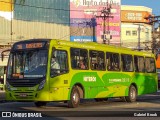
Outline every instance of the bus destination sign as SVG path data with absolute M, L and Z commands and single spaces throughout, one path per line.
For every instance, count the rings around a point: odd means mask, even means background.
M 45 42 L 34 42 L 36 43 L 30 42 L 32 43 L 19 43 L 14 46 L 14 49 L 20 49 L 18 50 L 23 49 L 30 49 L 39 48 L 43 48 L 45 46 Z

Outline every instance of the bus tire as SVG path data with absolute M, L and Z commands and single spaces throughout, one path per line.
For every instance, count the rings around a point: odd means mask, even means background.
M 78 88 L 75 86 L 74 86 L 71 93 L 70 98 L 70 100 L 68 102 L 68 107 L 71 108 L 75 108 L 79 106 L 80 102 L 80 94 Z
M 135 86 L 131 85 L 129 89 L 129 95 L 125 97 L 127 102 L 135 102 L 137 98 L 137 88 L 136 90 Z
M 38 107 L 46 106 L 47 102 L 37 101 L 36 103 L 35 101 L 35 106 Z

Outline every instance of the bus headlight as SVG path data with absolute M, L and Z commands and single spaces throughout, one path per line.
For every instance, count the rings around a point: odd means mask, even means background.
M 11 91 L 10 85 L 7 81 L 6 83 L 6 89 L 9 91 Z
M 38 90 L 39 90 L 43 89 L 46 81 L 47 80 L 43 80 L 39 85 Z

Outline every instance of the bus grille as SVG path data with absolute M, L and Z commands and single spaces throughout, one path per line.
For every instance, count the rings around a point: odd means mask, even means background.
M 24 82 L 18 81 L 10 81 L 9 84 L 14 87 L 33 87 L 37 85 L 38 83 L 34 81 L 30 82 L 32 81 L 28 82 Z

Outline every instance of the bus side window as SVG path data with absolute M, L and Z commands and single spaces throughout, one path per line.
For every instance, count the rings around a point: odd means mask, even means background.
M 72 48 L 70 49 L 71 57 L 70 55 L 71 61 L 71 65 L 72 69 L 88 69 L 88 51 L 85 49 L 76 48 Z
M 140 56 L 134 56 L 134 66 L 135 72 L 145 72 L 144 63 L 144 57 Z
M 106 60 L 107 70 L 110 71 L 119 71 L 120 70 L 120 66 L 119 63 L 120 65 L 119 58 L 119 54 L 117 53 L 111 53 L 107 52 L 106 55 Z
M 63 50 L 54 50 L 52 54 L 51 63 L 51 77 L 57 76 L 61 74 L 64 74 L 68 72 L 68 60 L 67 51 Z
M 152 58 L 147 57 L 145 58 L 145 62 L 146 72 L 149 73 L 155 73 L 156 72 L 155 63 L 154 59 Z
M 77 68 L 78 65 L 76 64 L 78 64 L 74 55 L 71 55 L 71 64 L 72 68 Z
M 122 60 L 121 58 L 122 62 L 122 70 L 126 72 L 132 72 L 133 70 L 133 62 L 132 55 L 130 55 L 122 54 L 121 56 Z
M 134 68 L 135 72 L 139 72 L 138 65 L 138 60 L 137 56 L 134 56 Z
M 105 65 L 104 52 L 100 51 L 90 51 L 90 61 L 91 69 L 94 70 L 105 70 Z

